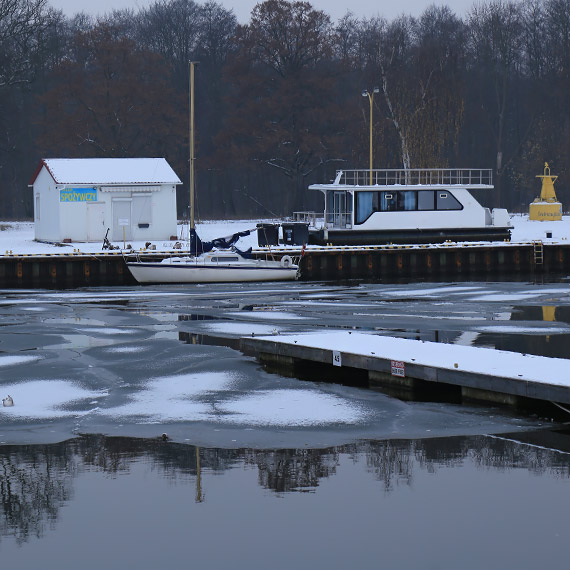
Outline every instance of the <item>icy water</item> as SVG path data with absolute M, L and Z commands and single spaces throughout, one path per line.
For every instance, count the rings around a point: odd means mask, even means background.
M 498 348 L 567 359 L 570 329 L 570 287 L 564 282 L 551 284 L 509 283 L 416 284 L 404 285 L 361 284 L 335 285 L 313 283 L 144 287 L 67 291 L 0 291 L 0 398 L 12 395 L 14 407 L 0 407 L 0 559 L 6 568 L 177 568 L 195 565 L 204 568 L 566 568 L 569 538 L 570 430 L 545 418 L 518 416 L 497 408 L 400 401 L 376 391 L 327 382 L 327 377 L 304 381 L 267 372 L 234 348 L 240 336 L 353 328 L 371 333 Z

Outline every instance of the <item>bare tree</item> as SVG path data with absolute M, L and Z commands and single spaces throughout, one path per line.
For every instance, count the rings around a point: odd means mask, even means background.
M 567 0 L 546 0 L 545 5 L 545 10 L 546 26 L 549 32 L 546 37 L 546 45 L 548 52 L 547 59 L 552 73 L 568 81 L 570 80 L 570 2 Z
M 523 29 L 522 38 L 524 47 L 525 69 L 527 75 L 534 79 L 540 79 L 546 73 L 547 65 L 547 59 L 546 61 L 548 47 L 545 42 L 550 36 L 549 29 L 546 22 L 546 14 L 543 0 L 525 0 L 522 5 L 522 23 Z
M 208 0 L 201 8 L 200 29 L 200 38 L 198 52 L 199 61 L 207 64 L 212 67 L 218 67 L 225 63 L 227 56 L 231 52 L 234 38 L 237 26 L 237 20 L 232 11 L 228 11 L 219 4 L 212 0 Z
M 409 169 L 413 166 L 410 151 L 410 141 L 411 127 L 414 117 L 425 104 L 426 96 L 426 86 L 422 86 L 422 90 L 419 96 L 420 107 L 417 106 L 413 92 L 407 89 L 405 85 L 406 74 L 397 71 L 409 68 L 409 64 L 412 22 L 410 18 L 401 17 L 386 28 L 379 51 L 378 63 L 380 71 L 381 88 L 388 111 L 388 117 L 395 129 L 400 143 L 402 165 L 404 169 Z
M 193 0 L 159 0 L 140 12 L 137 23 L 137 43 L 149 50 L 160 54 L 166 63 L 171 66 L 177 84 L 181 89 L 187 82 L 189 61 L 197 59 L 197 54 L 201 46 L 201 34 L 202 8 Z
M 171 88 L 167 69 L 160 56 L 136 48 L 132 41 L 125 38 L 116 39 L 117 35 L 112 27 L 100 25 L 90 32 L 76 36 L 75 60 L 66 60 L 55 70 L 54 85 L 42 98 L 49 120 L 43 126 L 40 144 L 64 156 L 130 157 L 143 156 L 176 156 L 186 134 L 184 106 Z M 57 123 L 57 130 L 51 127 Z
M 360 23 L 353 13 L 349 11 L 339 20 L 334 30 L 334 52 L 336 57 L 347 66 L 351 66 L 358 61 L 358 38 Z
M 339 112 L 334 107 L 334 76 L 331 72 L 332 34 L 330 19 L 324 12 L 313 9 L 308 2 L 277 0 L 268 0 L 253 8 L 250 25 L 239 27 L 237 40 L 238 50 L 228 69 L 228 79 L 232 86 L 232 100 L 235 106 L 226 133 L 225 143 L 231 145 L 234 158 L 249 159 L 275 169 L 294 181 L 294 191 L 290 193 L 293 203 L 302 208 L 306 194 L 303 180 L 315 169 L 334 158 L 333 141 L 339 135 L 338 124 Z
M 508 115 L 513 100 L 511 91 L 515 78 L 521 71 L 522 37 L 521 5 L 511 1 L 493 0 L 491 2 L 475 5 L 468 16 L 470 38 L 471 62 L 474 72 L 482 73 L 491 83 L 479 81 L 477 85 L 482 107 L 485 109 L 491 132 L 495 140 L 497 181 L 497 205 L 501 205 L 503 177 L 506 161 L 504 156 L 506 145 Z
M 38 34 L 45 24 L 47 10 L 47 0 L 0 0 L 0 87 L 16 83 L 29 81 L 33 64 L 34 51 L 37 47 Z

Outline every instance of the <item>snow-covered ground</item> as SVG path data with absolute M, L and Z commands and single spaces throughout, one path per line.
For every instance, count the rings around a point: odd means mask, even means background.
M 60 244 L 42 243 L 34 241 L 34 222 L 0 222 L 0 255 L 7 254 L 38 254 L 74 252 L 94 253 L 103 251 L 102 246 L 102 241 L 89 243 L 83 242 Z M 256 221 L 246 220 L 238 221 L 213 221 L 197 224 L 197 232 L 201 239 L 205 241 L 239 232 L 256 228 Z M 254 230 L 251 235 L 240 239 L 238 245 L 242 250 L 251 247 L 257 247 L 257 234 Z M 158 251 L 167 251 L 172 250 L 176 241 L 151 241 Z M 185 244 L 188 234 L 187 227 L 179 226 L 178 233 L 181 243 Z M 131 245 L 137 251 L 145 247 L 145 242 L 128 241 L 125 245 Z M 114 241 L 113 244 L 123 250 L 123 242 Z
M 511 222 L 513 225 L 513 229 L 511 233 L 511 241 L 514 243 L 526 242 L 536 240 L 540 240 L 546 243 L 564 242 L 570 238 L 570 216 L 563 216 L 561 221 L 542 221 L 530 220 L 528 215 L 519 214 L 511 215 Z
M 102 242 L 61 244 L 53 244 L 41 243 L 34 241 L 34 227 L 33 222 L 0 222 L 0 255 L 8 253 L 19 254 L 32 254 L 74 252 L 94 253 L 102 251 Z M 530 221 L 527 215 L 517 215 L 511 217 L 513 226 L 511 243 L 522 243 L 538 240 L 548 243 L 564 242 L 570 238 L 570 216 L 563 216 L 562 221 Z M 267 220 L 215 220 L 197 223 L 197 233 L 203 241 L 208 241 L 218 237 L 224 237 L 242 231 L 256 229 L 256 224 Z M 240 238 L 237 244 L 240 249 L 257 248 L 257 231 L 253 231 L 249 236 Z M 173 249 L 175 241 L 153 241 L 157 251 L 169 251 Z M 178 229 L 179 240 L 184 244 L 188 234 L 187 228 L 181 225 Z M 130 241 L 126 245 L 130 244 L 137 251 L 145 247 L 145 243 Z M 123 248 L 123 242 L 113 242 L 117 246 Z

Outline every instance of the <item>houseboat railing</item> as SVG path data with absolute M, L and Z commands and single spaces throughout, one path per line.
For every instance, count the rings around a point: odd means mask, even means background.
M 493 169 L 374 169 L 372 173 L 372 185 L 384 186 L 403 185 L 438 185 L 442 186 L 457 185 L 475 187 L 489 187 L 493 185 Z M 370 186 L 370 170 L 348 170 L 338 171 L 335 184 L 351 186 Z
M 319 217 L 322 218 L 324 214 L 318 214 L 313 211 L 294 211 L 293 214 L 293 222 L 307 223 L 311 226 L 316 226 L 317 220 Z
M 331 212 L 327 212 L 325 216 L 325 221 L 327 226 L 330 227 L 348 229 L 352 228 L 352 212 L 338 212 L 335 211 Z

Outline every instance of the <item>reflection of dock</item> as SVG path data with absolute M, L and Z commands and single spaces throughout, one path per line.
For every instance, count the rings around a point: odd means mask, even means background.
M 459 400 L 479 400 L 520 407 L 537 407 L 538 401 L 570 404 L 570 383 L 567 360 L 530 355 L 469 346 L 453 345 L 343 331 L 331 333 L 249 338 L 242 338 L 242 350 L 257 357 L 263 363 L 300 371 L 308 366 L 322 380 L 343 377 L 347 383 L 355 380 L 362 384 L 362 380 L 367 378 L 369 387 L 379 386 L 412 396 L 414 392 L 445 394 Z

